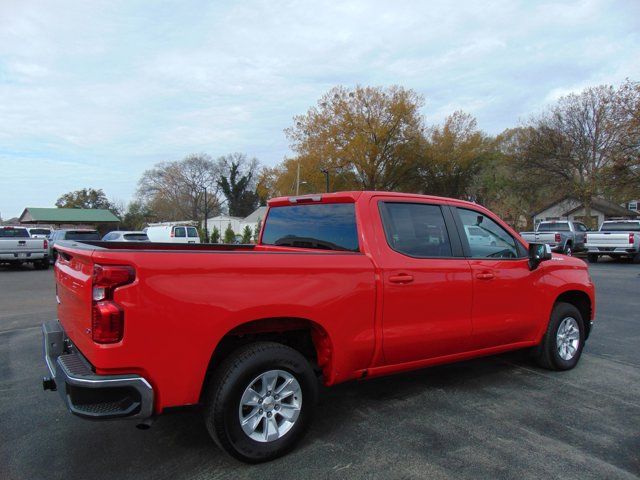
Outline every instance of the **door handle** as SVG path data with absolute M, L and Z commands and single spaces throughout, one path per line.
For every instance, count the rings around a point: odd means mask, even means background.
M 394 283 L 398 283 L 402 284 L 405 283 L 409 283 L 413 281 L 413 276 L 406 274 L 401 274 L 397 275 L 393 275 L 389 277 L 389 282 Z
M 489 272 L 484 272 L 476 274 L 476 278 L 482 280 L 490 280 L 496 277 L 495 276 L 493 273 Z

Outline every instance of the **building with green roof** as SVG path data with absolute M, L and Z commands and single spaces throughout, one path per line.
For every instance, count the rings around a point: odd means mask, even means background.
M 33 208 L 29 207 L 24 210 L 19 219 L 21 224 L 43 224 L 55 226 L 77 226 L 81 225 L 85 226 L 112 225 L 120 223 L 120 219 L 110 211 L 106 209 L 59 208 Z

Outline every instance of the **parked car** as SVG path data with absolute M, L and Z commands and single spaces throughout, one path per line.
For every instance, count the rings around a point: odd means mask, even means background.
M 598 232 L 588 232 L 586 245 L 588 260 L 593 263 L 597 262 L 600 256 L 605 255 L 615 258 L 629 258 L 633 259 L 634 263 L 640 263 L 640 220 L 614 220 L 603 222 Z
M 49 269 L 49 259 L 48 240 L 40 238 L 31 238 L 27 229 L 23 227 L 5 226 L 0 226 L 0 264 L 9 264 L 13 266 L 18 266 L 24 263 L 32 263 L 35 269 Z
M 103 241 L 120 242 L 148 242 L 150 241 L 146 233 L 142 231 L 113 231 L 106 234 L 102 239 Z
M 48 239 L 51 234 L 52 230 L 50 228 L 34 227 L 32 228 L 27 228 L 28 231 L 31 238 L 46 238 Z
M 147 227 L 144 231 L 151 242 L 172 243 L 201 243 L 200 240 L 197 229 L 192 226 L 163 225 L 159 226 L 153 226 Z
M 56 247 L 59 242 L 67 240 L 82 241 L 91 241 L 100 240 L 100 235 L 97 230 L 89 229 L 59 229 L 61 230 L 56 230 L 51 234 L 49 244 L 49 257 L 52 263 L 56 261 L 58 254 Z
M 164 245 L 132 242 L 125 250 L 104 242 L 58 244 L 61 255 L 56 265 L 58 319 L 43 324 L 45 356 L 50 376 L 42 382 L 45 389 L 58 389 L 71 413 L 90 419 L 129 418 L 143 425 L 169 408 L 202 404 L 206 428 L 221 448 L 241 461 L 258 462 L 272 459 L 293 449 L 311 422 L 318 392 L 318 379 L 328 386 L 351 380 L 365 379 L 522 348 L 531 348 L 539 364 L 554 371 L 575 368 L 595 316 L 594 287 L 583 260 L 552 254 L 549 245 L 524 243 L 519 235 L 487 209 L 470 202 L 422 195 L 376 192 L 346 192 L 270 200 L 258 245 Z M 495 245 L 469 241 L 469 226 L 479 226 L 495 240 Z M 412 412 L 397 412 L 409 418 Z
M 585 250 L 585 240 L 588 229 L 583 223 L 572 221 L 544 221 L 539 223 L 534 232 L 521 232 L 520 234 L 527 242 L 542 243 L 549 244 L 554 252 L 563 253 L 569 256 L 576 252 Z

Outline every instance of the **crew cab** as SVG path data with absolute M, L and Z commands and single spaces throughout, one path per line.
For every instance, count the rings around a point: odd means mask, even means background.
M 18 266 L 24 263 L 31 263 L 37 269 L 49 269 L 48 244 L 47 239 L 37 238 L 31 238 L 27 228 L 10 226 L 0 226 L 0 264 L 8 264 L 12 266 Z
M 563 253 L 570 256 L 575 252 L 584 250 L 585 246 L 586 233 L 588 229 L 582 222 L 554 220 L 556 221 L 543 221 L 538 224 L 534 232 L 521 232 L 521 236 L 528 242 L 549 244 L 553 252 Z
M 599 257 L 605 255 L 614 258 L 630 258 L 636 263 L 640 263 L 640 220 L 610 220 L 602 223 L 598 232 L 589 232 L 587 236 L 586 248 L 589 262 L 593 263 L 597 262 Z
M 421 195 L 378 192 L 344 192 L 271 199 L 257 245 L 96 242 L 60 242 L 55 270 L 59 318 L 43 324 L 45 359 L 50 375 L 43 380 L 44 389 L 58 390 L 71 413 L 90 419 L 129 418 L 144 426 L 169 408 L 202 405 L 206 427 L 217 444 L 232 456 L 249 463 L 269 460 L 288 452 L 300 439 L 312 419 L 320 381 L 329 386 L 529 347 L 540 366 L 557 371 L 575 367 L 591 330 L 595 312 L 594 286 L 582 259 L 552 254 L 547 244 L 526 244 L 515 231 L 482 206 L 464 201 Z

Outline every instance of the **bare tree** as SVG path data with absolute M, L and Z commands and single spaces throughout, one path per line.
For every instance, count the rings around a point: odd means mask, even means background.
M 591 200 L 594 195 L 604 195 L 616 187 L 612 182 L 615 170 L 625 169 L 636 170 L 638 166 L 638 130 L 630 127 L 630 113 L 625 110 L 638 93 L 624 97 L 624 87 L 617 88 L 603 85 L 586 89 L 579 94 L 573 94 L 563 97 L 550 110 L 534 121 L 526 132 L 528 136 L 527 145 L 523 153 L 524 167 L 548 175 L 551 181 L 566 194 L 573 194 L 584 203 L 586 222 L 591 222 Z
M 139 182 L 138 195 L 160 220 L 200 220 L 205 213 L 205 188 L 207 192 L 207 204 L 206 209 L 208 213 L 214 214 L 220 211 L 220 203 L 218 198 L 219 190 L 218 182 L 221 174 L 221 165 L 206 154 L 192 154 L 180 161 L 158 163 L 151 169 L 144 172 Z

